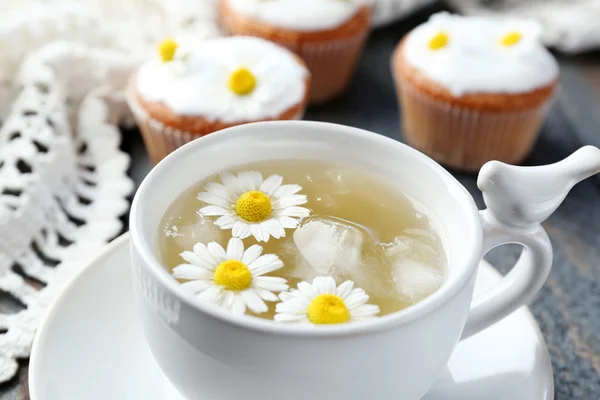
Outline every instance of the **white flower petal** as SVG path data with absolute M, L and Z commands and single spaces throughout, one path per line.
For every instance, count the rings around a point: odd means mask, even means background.
M 273 202 L 272 206 L 274 210 L 279 210 L 290 207 L 301 205 L 307 203 L 307 199 L 305 195 L 293 195 L 289 196 L 285 196 Z
M 237 178 L 239 182 L 244 189 L 245 192 L 253 191 L 258 189 L 263 182 L 262 175 L 257 171 L 245 171 L 238 173 Z
M 314 288 L 318 294 L 335 294 L 336 290 L 336 284 L 334 278 L 330 276 L 321 276 L 314 279 L 312 284 Z
M 206 245 L 202 243 L 198 243 L 193 246 L 193 251 L 198 257 L 204 261 L 205 265 L 199 264 L 198 265 L 208 269 L 214 271 L 216 267 L 219 263 L 210 253 Z
M 246 305 L 240 294 L 234 294 L 233 304 L 231 308 L 231 312 L 237 315 L 243 315 L 246 311 Z
M 295 308 L 290 307 L 289 304 L 285 303 L 277 303 L 276 306 L 276 315 L 294 315 L 303 316 L 301 315 L 307 316 L 307 311 L 306 309 L 302 310 Z
M 221 263 L 227 260 L 227 255 L 223 247 L 216 242 L 210 242 L 207 246 L 208 250 L 213 258 L 219 263 Z
M 241 261 L 248 266 L 256 260 L 261 255 L 263 250 L 262 246 L 255 244 L 247 249 L 244 253 L 242 258 Z
M 292 217 L 297 218 L 303 218 L 307 217 L 310 213 L 310 210 L 306 208 L 302 207 L 294 206 L 295 207 L 291 207 L 274 211 L 273 214 L 279 217 L 280 216 Z
M 280 300 L 285 302 L 286 301 L 290 300 L 290 299 L 294 298 L 294 297 L 291 292 L 287 291 L 283 292 L 282 291 L 279 295 Z
M 296 298 L 279 303 L 276 306 L 276 312 L 284 312 L 305 314 L 308 312 L 308 308 L 310 304 L 310 300 L 309 302 L 308 299 L 300 297 L 302 298 Z
M 277 219 L 281 225 L 285 228 L 290 229 L 296 229 L 299 223 L 298 221 L 292 218 L 285 216 L 281 216 L 277 218 Z
M 364 289 L 356 288 L 344 299 L 346 306 L 350 309 L 366 304 L 369 300 L 369 296 L 365 293 Z
M 279 189 L 283 181 L 283 177 L 279 175 L 275 174 L 270 176 L 261 184 L 260 189 L 261 191 L 265 193 L 269 196 L 273 196 L 275 192 Z
M 297 288 L 298 286 L 298 291 L 299 291 L 310 300 L 314 299 L 319 293 L 317 292 L 315 287 L 309 283 L 304 281 L 299 283 L 298 282 Z
M 286 299 L 285 301 L 294 299 L 299 298 L 307 298 L 303 293 L 296 289 L 294 289 L 287 292 L 285 292 L 284 297 Z M 282 301 L 284 300 L 282 297 Z
M 272 263 L 256 269 L 256 270 L 251 273 L 256 277 L 266 275 L 274 271 L 281 270 L 279 269 L 283 268 L 284 264 L 279 258 L 278 260 Z
M 302 187 L 298 185 L 294 184 L 289 184 L 285 185 L 281 185 L 276 191 L 272 197 L 279 198 L 286 196 L 295 194 L 301 190 L 302 190 Z
M 270 291 L 261 288 L 255 287 L 253 289 L 259 297 L 261 297 L 263 300 L 268 301 L 274 302 L 279 301 L 279 299 L 277 295 Z
M 380 312 L 380 308 L 376 305 L 370 304 L 366 304 L 351 310 L 351 315 L 352 319 L 357 320 L 364 319 L 372 317 L 376 315 Z
M 251 173 L 254 181 L 254 184 L 256 188 L 256 190 L 259 190 L 260 187 L 264 181 L 263 177 L 261 173 L 257 171 L 252 171 Z
M 230 311 L 232 310 L 234 304 L 235 298 L 235 293 L 232 291 L 224 291 L 223 306 L 225 308 Z
M 336 295 L 345 300 L 347 297 L 351 292 L 354 286 L 354 282 L 347 280 L 337 287 L 336 291 Z
M 220 178 L 223 183 L 227 188 L 236 198 L 245 192 L 243 186 L 239 182 L 237 178 L 232 174 L 228 172 L 220 174 Z
M 180 254 L 180 255 L 184 260 L 190 264 L 195 265 L 200 267 L 209 268 L 210 266 L 203 257 L 202 257 L 194 252 L 189 251 L 185 251 L 181 253 Z
M 258 242 L 268 242 L 270 236 L 266 229 L 264 228 L 259 224 L 254 224 L 250 225 L 250 227 L 252 234 Z
M 248 265 L 248 267 L 254 277 L 260 276 L 268 273 L 274 271 L 281 269 L 284 265 L 277 255 L 271 254 L 267 254 L 259 257 L 253 262 Z
M 221 287 L 217 286 L 211 286 L 196 296 L 200 299 L 214 303 L 220 305 L 223 299 L 223 291 Z
M 276 304 L 276 312 L 297 313 L 297 314 L 306 313 L 307 311 L 306 306 L 305 308 L 303 304 L 297 297 L 292 299 L 286 300 Z
M 255 291 L 251 289 L 247 289 L 240 293 L 241 297 L 248 308 L 255 313 L 259 314 L 268 311 L 268 307 L 264 301 L 257 295 Z
M 267 276 L 259 276 L 254 278 L 253 279 L 253 284 L 258 287 L 267 290 L 274 292 L 279 292 L 287 290 L 289 288 L 286 282 L 288 282 L 284 278 Z
M 202 193 L 198 193 L 197 198 L 199 200 L 209 204 L 212 205 L 220 206 L 224 208 L 227 208 L 231 206 L 231 202 L 227 200 L 208 192 L 200 192 Z
M 208 280 L 213 278 L 214 274 L 213 272 L 204 268 L 197 266 L 187 264 L 183 264 L 173 268 L 173 276 L 177 279 L 193 280 L 204 279 Z
M 211 182 L 206 185 L 205 188 L 206 191 L 214 195 L 227 200 L 230 204 L 233 203 L 233 198 L 234 194 L 224 185 L 219 183 Z
M 244 246 L 242 240 L 234 237 L 229 240 L 227 248 L 227 258 L 231 260 L 236 260 L 240 261 L 244 253 Z
M 275 219 L 269 219 L 260 223 L 260 224 L 273 238 L 278 239 L 286 236 L 285 230 L 279 221 Z
M 183 283 L 181 285 L 183 289 L 193 294 L 197 294 L 202 292 L 209 288 L 212 284 L 208 281 L 200 280 L 194 280 L 196 281 L 191 281 Z
M 218 226 L 222 229 L 232 229 L 236 222 L 236 220 L 230 215 L 224 215 L 220 217 L 213 223 Z
M 232 228 L 232 236 L 237 237 L 241 238 L 239 239 L 244 239 L 248 237 L 252 234 L 250 225 L 246 223 L 241 221 L 237 221 Z
M 230 215 L 233 213 L 223 207 L 214 205 L 210 205 L 208 206 L 203 207 L 199 210 L 199 214 L 202 216 L 223 216 Z
M 274 320 L 277 322 L 286 323 L 308 323 L 309 321 L 306 315 L 304 314 L 279 313 L 274 316 Z

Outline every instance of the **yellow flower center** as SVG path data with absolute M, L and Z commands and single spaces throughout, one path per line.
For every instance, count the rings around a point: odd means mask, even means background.
M 435 51 L 447 46 L 449 41 L 449 37 L 447 33 L 443 32 L 441 32 L 437 34 L 430 40 L 429 45 L 430 49 Z
M 240 261 L 234 260 L 228 260 L 221 263 L 216 269 L 214 275 L 214 283 L 221 286 L 225 287 L 225 289 L 232 291 L 239 291 L 247 289 L 252 284 L 252 274 L 246 265 Z
M 229 75 L 228 85 L 231 91 L 238 95 L 247 95 L 251 93 L 255 88 L 256 84 L 256 79 L 252 72 L 246 68 L 239 68 Z
M 260 222 L 265 220 L 271 216 L 272 210 L 272 205 L 269 197 L 263 192 L 254 190 L 247 192 L 240 196 L 235 205 L 235 213 L 248 222 Z
M 174 40 L 169 38 L 162 41 L 158 46 L 158 50 L 161 60 L 165 63 L 173 60 L 176 51 L 178 47 L 178 45 Z
M 314 298 L 314 299 L 309 306 L 308 311 L 308 317 L 311 322 L 315 324 L 336 324 L 345 323 L 350 320 L 350 312 L 341 297 L 331 294 L 321 294 Z
M 522 37 L 521 33 L 517 32 L 511 32 L 507 34 L 501 39 L 501 45 L 508 47 L 508 46 L 512 46 L 518 43 L 522 38 Z

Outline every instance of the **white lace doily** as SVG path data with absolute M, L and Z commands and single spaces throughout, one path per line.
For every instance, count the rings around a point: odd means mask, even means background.
M 24 305 L 23 310 L 13 314 L 0 314 L 0 327 L 4 332 L 0 337 L 0 382 L 10 379 L 18 369 L 15 358 L 28 357 L 35 330 L 44 311 L 66 281 L 102 247 L 123 230 L 119 217 L 128 211 L 127 197 L 134 187 L 126 174 L 130 158 L 119 150 L 120 133 L 116 124 L 119 116 L 113 110 L 124 110 L 123 106 L 115 107 L 115 89 L 123 88 L 133 65 L 123 62 L 124 57 L 107 51 L 99 51 L 68 43 L 55 43 L 42 49 L 28 58 L 24 64 L 18 79 L 21 89 L 0 131 L 0 290 Z

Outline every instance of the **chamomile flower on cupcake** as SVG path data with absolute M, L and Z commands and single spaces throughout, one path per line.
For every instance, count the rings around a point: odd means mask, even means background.
M 535 48 L 540 46 L 540 39 L 542 31 L 541 26 L 535 22 L 527 20 L 509 20 L 500 25 L 496 34 L 497 40 L 497 49 L 509 53 L 518 54 L 522 52 L 525 53 Z
M 364 320 L 375 317 L 381 311 L 377 305 L 368 304 L 369 297 L 364 290 L 354 287 L 354 283 L 349 280 L 337 286 L 333 277 L 329 276 L 316 277 L 311 283 L 303 281 L 298 284 L 297 289 L 280 293 L 279 298 L 283 301 L 276 305 L 276 314 L 274 318 L 276 322 L 320 325 L 325 324 L 338 324 Z
M 512 164 L 522 162 L 534 145 L 548 107 L 558 86 L 559 76 L 558 63 L 540 41 L 540 27 L 533 21 L 484 17 L 466 17 L 440 12 L 407 34 L 397 47 L 392 58 L 392 68 L 402 109 L 402 121 L 403 133 L 408 143 L 445 165 L 461 170 L 478 171 L 487 161 L 497 160 Z
M 259 38 L 238 36 L 230 37 L 207 38 L 185 45 L 171 39 L 166 39 L 159 44 L 155 57 L 141 66 L 131 79 L 128 91 L 128 102 L 138 124 L 152 161 L 156 163 L 178 147 L 192 140 L 218 130 L 245 123 L 258 121 L 300 119 L 305 111 L 310 85 L 310 74 L 304 62 L 297 56 L 283 47 Z
M 196 295 L 198 299 L 219 305 L 237 315 L 242 315 L 248 309 L 257 314 L 266 312 L 268 308 L 265 301 L 275 302 L 279 300 L 275 293 L 287 290 L 288 286 L 284 278 L 265 275 L 283 268 L 283 262 L 274 254 L 261 255 L 264 248 L 258 245 L 254 245 L 245 250 L 242 240 L 238 238 L 231 238 L 226 249 L 214 241 L 205 245 L 199 242 L 193 247 L 193 251 L 184 251 L 180 256 L 188 263 L 177 266 L 173 270 L 173 276 L 177 279 L 187 281 L 181 284 L 184 289 Z
M 220 17 L 223 28 L 231 34 L 257 36 L 280 44 L 293 51 L 305 60 L 313 76 L 313 81 L 310 98 L 312 103 L 320 103 L 330 100 L 342 92 L 348 85 L 356 66 L 371 28 L 372 12 L 372 0 L 220 0 Z
M 213 182 L 206 185 L 205 190 L 197 195 L 197 199 L 206 203 L 198 212 L 202 217 L 218 217 L 214 223 L 222 229 L 231 229 L 233 236 L 243 239 L 252 236 L 259 242 L 267 242 L 271 236 L 276 239 L 286 236 L 285 229 L 294 229 L 299 225 L 299 220 L 309 215 L 311 210 L 300 206 L 306 203 L 307 199 L 305 195 L 298 194 L 303 187 L 295 184 L 283 184 L 283 178 L 279 175 L 274 174 L 264 179 L 261 173 L 256 171 L 245 171 L 234 175 L 230 173 L 224 173 L 220 175 L 221 183 Z

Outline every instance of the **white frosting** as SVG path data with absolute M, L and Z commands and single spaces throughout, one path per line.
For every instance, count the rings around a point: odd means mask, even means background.
M 404 55 L 408 63 L 413 66 L 430 79 L 448 89 L 453 95 L 458 96 L 469 93 L 521 93 L 530 91 L 548 84 L 557 78 L 559 69 L 556 61 L 547 49 L 542 46 L 539 40 L 540 26 L 530 21 L 520 21 L 478 17 L 465 17 L 443 13 L 432 15 L 429 21 L 419 26 L 408 35 L 404 49 Z M 445 32 L 449 38 L 447 46 L 437 50 L 430 50 L 429 41 L 440 32 Z M 501 39 L 510 32 L 519 32 L 522 36 L 521 40 L 512 46 L 504 46 L 500 44 Z
M 331 29 L 342 25 L 353 17 L 365 2 L 364 0 L 227 0 L 230 7 L 239 13 L 271 25 L 297 31 L 314 31 Z
M 137 76 L 137 89 L 144 100 L 152 102 L 157 101 L 162 102 L 178 115 L 200 116 L 212 121 L 219 120 L 228 123 L 257 120 L 276 117 L 286 110 L 300 103 L 305 96 L 306 88 L 305 80 L 309 73 L 295 58 L 293 54 L 280 46 L 258 38 L 237 36 L 213 38 L 198 41 L 191 46 L 178 48 L 173 61 L 165 63 L 157 58 L 148 62 L 141 67 Z M 242 67 L 248 68 L 256 78 L 256 87 L 249 95 L 236 95 L 228 86 L 229 74 Z

